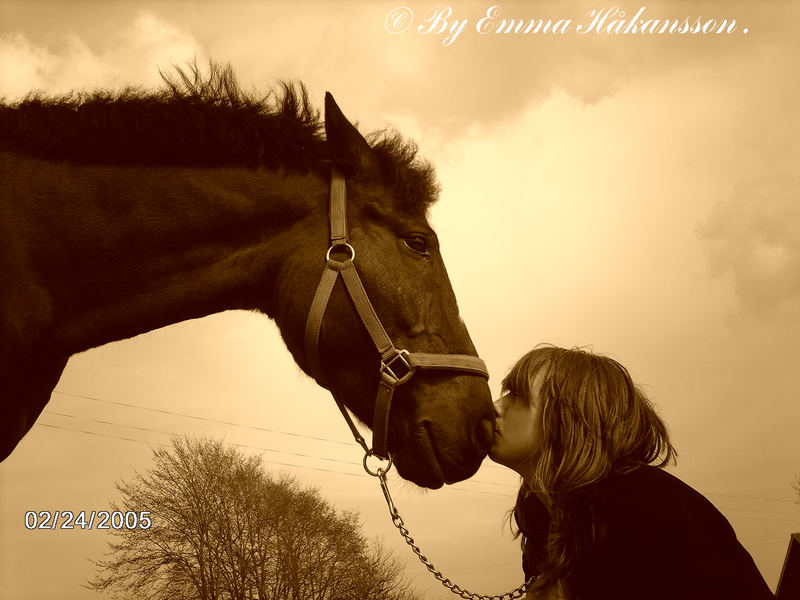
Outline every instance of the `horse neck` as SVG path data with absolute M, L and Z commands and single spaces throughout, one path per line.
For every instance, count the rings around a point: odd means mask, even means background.
M 271 316 L 273 282 L 291 248 L 309 241 L 315 230 L 324 230 L 326 213 L 323 207 L 328 183 L 318 176 L 240 169 L 78 167 L 49 163 L 27 182 L 33 206 L 39 208 L 40 240 L 33 262 L 41 280 L 45 281 L 52 298 L 54 345 L 70 353 L 131 336 L 173 323 L 230 309 L 259 309 Z M 61 202 L 57 209 L 53 201 L 43 205 L 44 195 Z

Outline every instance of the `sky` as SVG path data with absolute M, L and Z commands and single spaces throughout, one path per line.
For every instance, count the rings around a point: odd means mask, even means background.
M 792 484 L 800 475 L 800 395 L 796 386 L 800 351 L 800 76 L 800 5 L 789 1 L 604 3 L 578 2 L 256 2 L 1 2 L 0 7 L 0 96 L 13 101 L 35 88 L 55 93 L 105 86 L 159 86 L 158 70 L 193 59 L 230 62 L 246 89 L 266 90 L 280 80 L 303 81 L 318 107 L 329 90 L 347 116 L 364 131 L 393 126 L 419 144 L 423 157 L 435 164 L 443 193 L 430 213 L 463 317 L 490 373 L 493 394 L 514 360 L 539 342 L 588 347 L 622 361 L 648 393 L 668 426 L 680 456 L 672 472 L 707 496 L 724 513 L 774 591 L 791 534 L 800 531 L 800 509 Z M 450 597 L 413 556 L 392 526 L 378 484 L 360 469 L 361 455 L 332 400 L 296 368 L 273 323 L 255 313 L 229 312 L 172 326 L 73 356 L 38 423 L 0 468 L 0 598 L 83 600 L 100 596 L 80 586 L 91 577 L 109 539 L 102 531 L 28 531 L 23 524 L 26 510 L 104 510 L 118 498 L 115 483 L 149 467 L 153 448 L 176 434 L 216 436 L 315 487 L 339 508 L 359 511 L 365 536 L 378 538 L 404 562 L 413 585 L 430 600 Z M 396 504 L 422 551 L 451 579 L 474 592 L 500 594 L 522 582 L 520 551 L 503 522 L 519 483 L 516 475 L 486 461 L 474 478 L 430 493 L 389 475 Z M 730 33 L 645 34 L 625 28 L 637 12 L 641 19 L 726 20 Z M 560 31 L 534 34 L 495 33 L 498 18 L 560 20 Z M 610 13 L 599 33 L 590 23 Z M 495 5 L 495 20 L 481 21 Z

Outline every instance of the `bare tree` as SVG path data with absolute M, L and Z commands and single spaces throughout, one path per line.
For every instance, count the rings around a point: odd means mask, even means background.
M 147 600 L 161 598 L 215 600 L 412 600 L 416 598 L 403 574 L 402 565 L 375 541 L 367 541 L 360 532 L 359 516 L 353 512 L 338 512 L 314 489 L 303 488 L 289 476 L 274 477 L 264 470 L 259 457 L 247 457 L 217 441 L 174 439 L 171 448 L 155 450 L 152 469 L 116 486 L 122 495 L 122 504 L 112 508 L 125 515 L 149 511 L 148 519 L 138 518 L 136 527 L 123 527 L 112 531 L 114 537 L 105 560 L 97 561 L 98 573 L 87 587 L 112 593 L 114 597 Z

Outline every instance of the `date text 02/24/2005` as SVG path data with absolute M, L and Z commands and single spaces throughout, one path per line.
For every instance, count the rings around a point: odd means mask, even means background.
M 61 511 L 41 510 L 43 511 L 26 511 L 24 521 L 25 528 L 29 530 L 84 529 L 112 529 L 116 530 L 125 529 L 149 529 L 152 525 L 150 511 L 93 511 L 82 510 L 77 512 L 67 510 Z

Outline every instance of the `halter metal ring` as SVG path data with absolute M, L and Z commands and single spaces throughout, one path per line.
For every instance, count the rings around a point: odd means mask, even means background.
M 378 467 L 374 472 L 370 469 L 367 462 L 370 457 L 374 456 L 382 461 L 386 460 L 376 455 L 370 450 L 364 455 L 363 462 L 363 466 L 366 472 L 370 475 L 374 477 L 380 477 L 388 473 L 391 468 L 393 463 L 391 456 L 389 454 L 388 463 L 385 469 L 382 467 Z
M 342 243 L 337 243 L 331 246 L 328 250 L 326 254 L 326 261 L 330 261 L 331 253 L 334 249 L 345 248 L 349 251 L 350 255 L 349 259 L 344 259 L 347 260 L 354 261 L 356 255 L 355 250 L 349 243 L 344 242 Z

